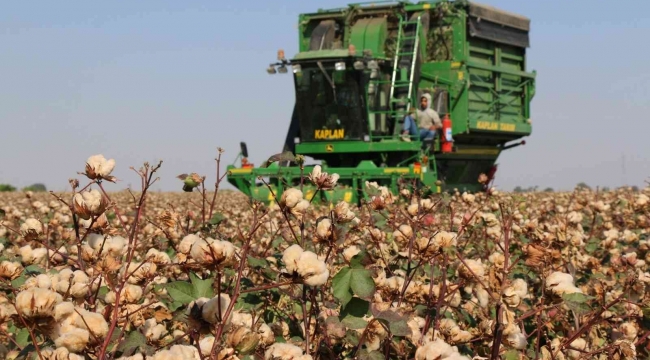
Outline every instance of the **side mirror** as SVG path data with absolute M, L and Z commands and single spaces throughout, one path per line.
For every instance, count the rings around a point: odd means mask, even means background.
M 245 142 L 240 142 L 240 150 L 243 157 L 248 157 L 248 155 L 247 146 Z

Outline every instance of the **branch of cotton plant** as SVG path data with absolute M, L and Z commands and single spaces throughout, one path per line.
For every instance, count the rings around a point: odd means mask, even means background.
M 215 207 L 217 194 L 221 183 L 227 174 L 220 175 L 220 169 L 221 157 L 224 150 L 220 147 L 216 150 L 218 150 L 218 155 L 216 159 L 216 175 L 215 188 L 212 200 L 210 203 L 210 210 L 208 218 L 211 219 L 213 214 L 213 211 Z
M 241 294 L 263 291 L 267 290 L 281 287 L 291 285 L 296 283 L 292 280 L 280 283 L 269 284 L 257 287 L 246 289 L 240 291 Z
M 40 348 L 38 344 L 38 340 L 33 330 L 27 323 L 23 316 L 21 314 L 15 302 L 14 301 L 13 306 L 16 312 L 16 314 L 23 325 L 25 329 L 27 329 L 29 333 L 31 341 L 34 346 L 38 356 L 40 360 L 44 360 L 43 356 L 41 353 Z M 17 295 L 15 288 L 11 287 L 11 290 L 15 298 Z
M 272 189 L 270 185 L 263 178 L 259 177 L 258 177 L 267 187 L 269 190 L 275 202 L 280 208 L 284 218 L 287 223 L 290 230 L 296 242 L 297 243 L 301 243 L 296 234 L 285 210 L 280 203 L 275 193 Z
M 434 319 L 434 333 L 438 330 L 439 326 L 439 321 L 441 314 L 440 310 L 443 304 L 446 297 L 447 287 L 448 254 L 445 254 L 443 262 L 442 275 L 442 285 L 439 290 L 439 294 L 435 306 L 436 315 Z M 427 310 L 431 309 L 430 308 L 430 300 L 433 296 L 433 273 L 434 275 L 433 259 L 431 262 L 431 273 L 430 280 L 429 295 L 427 301 Z M 428 331 L 430 324 L 431 317 L 431 313 L 429 310 L 427 313 L 427 317 L 425 320 L 425 325 L 423 333 L 426 334 Z
M 128 244 L 126 268 L 115 292 L 115 300 L 111 323 L 109 327 L 109 330 L 103 343 L 98 357 L 100 360 L 104 358 L 109 344 L 118 322 L 121 299 L 121 293 L 128 278 L 132 274 L 127 275 L 133 256 L 136 246 L 138 224 L 142 215 L 143 206 L 146 200 L 147 193 L 150 187 L 157 179 L 152 178 L 161 165 L 161 160 L 157 166 L 150 168 L 148 163 L 145 163 L 144 167 L 139 173 L 142 183 L 142 192 L 138 203 L 136 207 L 136 215 L 132 226 Z M 98 184 L 107 197 L 106 193 L 100 183 Z M 121 216 L 116 212 L 116 213 L 121 222 Z M 123 224 L 123 228 L 127 231 L 127 229 Z M 141 267 L 144 263 L 142 261 Z
M 303 283 L 302 290 L 302 297 L 300 302 L 303 316 L 304 329 L 305 343 L 305 354 L 310 356 L 310 342 L 309 331 L 310 319 L 307 315 L 307 307 L 306 303 L 307 293 L 307 288 Z
M 235 286 L 232 297 L 224 315 L 220 323 L 218 324 L 214 342 L 210 353 L 212 357 L 217 355 L 219 347 L 219 340 L 223 334 L 227 320 L 228 320 L 241 293 L 241 281 L 243 276 L 243 272 L 247 262 L 247 255 L 250 248 L 250 243 L 252 238 L 261 225 L 263 223 L 258 220 L 257 211 L 254 211 L 251 229 L 247 236 L 243 235 L 240 227 L 237 227 L 237 232 L 239 237 L 245 241 L 241 250 L 241 260 L 239 264 Z
M 102 183 L 101 182 L 97 182 L 98 185 L 103 194 L 113 206 L 112 205 L 112 209 L 116 216 L 124 232 L 124 233 L 128 235 L 129 230 L 124 221 L 117 206 L 117 203 L 112 201 L 109 196 L 108 194 L 103 187 Z
M 610 308 L 619 303 L 622 302 L 623 293 L 618 297 L 605 306 L 600 309 L 599 311 L 592 315 L 590 319 L 584 324 L 575 332 L 562 342 L 555 354 L 556 355 L 563 349 L 570 344 L 584 333 L 602 321 L 601 315 Z

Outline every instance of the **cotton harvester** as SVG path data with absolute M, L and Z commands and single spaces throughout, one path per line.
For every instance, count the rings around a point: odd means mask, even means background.
M 530 104 L 535 92 L 535 72 L 526 71 L 526 50 L 529 46 L 530 19 L 466 0 L 449 1 L 441 0 L 420 3 L 398 2 L 365 4 L 352 4 L 344 8 L 299 15 L 299 52 L 291 59 L 286 59 L 282 51 L 278 51 L 278 62 L 269 65 L 268 73 L 291 73 L 294 79 L 296 100 L 283 150 L 320 161 L 323 171 L 340 175 L 337 189 L 318 192 L 319 200 L 356 202 L 367 196 L 364 185 L 366 181 L 374 181 L 396 192 L 400 184 L 410 184 L 434 193 L 456 188 L 461 191 L 480 191 L 484 187 L 477 181 L 481 173 L 493 178 L 496 168 L 496 160 L 502 151 L 524 144 L 521 138 L 531 134 Z M 242 167 L 228 166 L 228 181 L 250 197 L 265 202 L 281 195 L 283 189 L 300 184 L 300 168 L 291 162 L 276 162 L 267 167 L 255 167 L 247 161 L 246 145 L 242 142 Z M 401 135 L 404 119 L 411 109 L 420 106 L 420 97 L 429 93 L 431 105 L 443 121 L 443 131 L 439 131 L 433 142 L 420 140 L 417 136 L 406 142 Z M 308 199 L 317 192 L 306 182 L 304 194 Z M 269 189 L 258 177 L 271 185 Z M 312 170 L 305 165 L 305 174 Z

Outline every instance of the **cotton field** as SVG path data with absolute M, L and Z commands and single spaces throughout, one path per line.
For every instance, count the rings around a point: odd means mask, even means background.
M 67 193 L 0 193 L 0 357 L 8 359 L 118 359 L 127 360 L 262 359 L 298 360 L 317 359 L 396 359 L 437 360 L 488 359 L 647 359 L 650 312 L 650 243 L 648 239 L 650 189 L 599 192 L 585 189 L 562 193 L 505 193 L 493 189 L 479 194 L 460 193 L 425 196 L 407 188 L 395 193 L 377 183 L 365 183 L 371 197 L 360 206 L 344 203 L 316 204 L 305 198 L 300 186 L 287 190 L 271 204 L 252 203 L 240 192 L 215 190 L 221 182 L 212 174 L 181 175 L 178 193 L 149 192 L 160 164 L 145 164 L 137 171 L 142 179 L 142 189 L 107 193 L 105 186 L 115 168 L 132 166 L 96 154 L 82 164 Z M 324 173 L 318 167 L 303 180 L 325 192 L 337 185 L 338 175 Z

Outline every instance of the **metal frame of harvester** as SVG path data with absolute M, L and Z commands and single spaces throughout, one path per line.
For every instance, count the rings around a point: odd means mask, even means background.
M 322 161 L 323 171 L 340 174 L 339 186 L 332 191 L 320 192 L 306 184 L 305 195 L 308 200 L 317 193 L 321 200 L 357 202 L 367 196 L 364 185 L 366 181 L 375 181 L 395 191 L 403 184 L 437 192 L 454 188 L 464 191 L 480 191 L 483 187 L 477 180 L 481 172 L 493 177 L 496 167 L 495 162 L 502 151 L 525 143 L 519 139 L 532 133 L 530 104 L 535 92 L 535 72 L 526 71 L 526 50 L 529 46 L 530 19 L 466 0 L 452 1 L 443 0 L 417 3 L 395 2 L 351 5 L 341 8 L 299 15 L 299 52 L 288 60 L 280 50 L 277 62 L 269 66 L 268 73 L 293 73 L 296 96 L 296 102 L 283 150 Z M 244 161 L 241 167 L 228 166 L 228 181 L 250 197 L 266 202 L 281 194 L 284 188 L 300 183 L 301 170 L 292 163 L 274 163 L 267 167 L 253 167 Z M 443 117 L 451 121 L 452 144 L 440 145 L 451 140 L 439 135 L 432 144 L 421 142 L 417 137 L 408 142 L 401 140 L 401 127 L 405 116 L 425 92 L 431 95 L 433 108 Z

